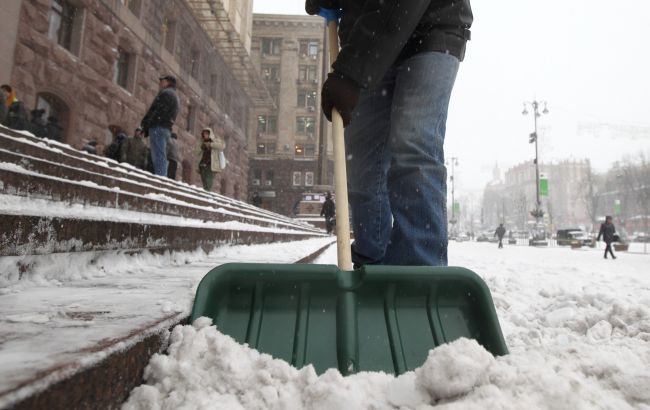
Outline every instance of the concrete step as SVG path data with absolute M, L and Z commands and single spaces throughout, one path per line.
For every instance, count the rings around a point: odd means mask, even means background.
M 86 277 L 75 278 L 68 275 L 55 285 L 16 286 L 16 291 L 0 297 L 0 310 L 4 313 L 0 320 L 3 330 L 0 339 L 0 409 L 116 409 L 127 399 L 131 390 L 142 382 L 143 372 L 152 355 L 166 351 L 169 329 L 187 321 L 198 282 L 207 272 L 219 264 L 229 262 L 310 263 L 333 242 L 333 238 L 319 238 L 306 241 L 264 245 L 273 249 L 264 252 L 258 247 L 237 247 L 192 260 L 192 255 L 170 255 L 169 260 L 190 260 L 189 264 L 156 265 L 139 269 L 148 258 L 133 256 L 133 261 L 123 262 L 124 254 L 111 252 L 95 254 L 91 261 L 84 255 L 34 256 L 26 260 L 34 272 L 24 272 L 23 281 L 47 281 L 56 278 L 45 272 L 50 265 L 70 266 L 84 271 L 84 262 L 106 275 L 97 277 L 91 272 L 85 272 Z M 133 266 L 131 271 L 111 272 L 113 259 Z M 16 258 L 0 258 L 0 264 L 11 262 Z M 273 260 L 260 259 L 262 254 L 273 255 Z
M 52 175 L 72 179 L 77 174 L 67 174 L 70 169 L 82 170 L 86 172 L 84 180 L 95 181 L 96 178 L 113 178 L 114 184 L 129 184 L 127 191 L 134 192 L 145 190 L 151 194 L 157 193 L 181 201 L 201 206 L 216 206 L 221 207 L 226 211 L 257 217 L 262 216 L 304 229 L 318 231 L 318 229 L 285 216 L 273 213 L 233 199 L 180 182 L 153 175 L 145 171 L 134 168 L 127 164 L 121 164 L 106 158 L 87 153 L 58 142 L 29 136 L 3 127 L 0 131 L 0 146 L 4 151 L 24 156 L 22 163 L 28 166 L 36 160 L 42 160 L 50 165 L 41 164 Z M 66 167 L 56 170 L 54 164 L 59 164 Z M 10 163 L 16 163 L 16 157 Z

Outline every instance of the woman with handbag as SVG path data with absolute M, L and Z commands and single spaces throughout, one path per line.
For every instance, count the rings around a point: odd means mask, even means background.
M 221 172 L 225 167 L 225 158 L 222 151 L 225 149 L 225 143 L 223 139 L 215 135 L 211 128 L 204 128 L 201 132 L 201 138 L 199 170 L 204 189 L 207 191 L 211 191 L 215 173 Z

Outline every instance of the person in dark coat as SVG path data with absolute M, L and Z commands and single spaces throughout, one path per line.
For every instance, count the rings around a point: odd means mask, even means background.
M 0 88 L 4 91 L 5 97 L 4 103 L 6 108 L 6 116 L 3 124 L 8 127 L 17 130 L 26 130 L 28 121 L 27 118 L 27 114 L 23 104 L 17 97 L 16 91 L 10 86 L 4 83 Z
M 141 126 L 145 134 L 149 136 L 151 157 L 155 174 L 161 176 L 167 176 L 168 170 L 167 149 L 167 145 L 171 136 L 171 130 L 179 110 L 180 105 L 176 90 L 176 77 L 169 75 L 159 77 L 159 91 L 141 122 Z
M 57 141 L 61 141 L 62 127 L 59 125 L 58 118 L 54 116 L 49 116 L 47 120 L 46 129 L 47 134 L 47 138 Z
M 27 130 L 39 138 L 43 138 L 47 137 L 47 128 L 45 120 L 43 119 L 44 109 L 33 109 L 30 113 L 31 116 L 30 121 L 27 126 Z
M 171 179 L 175 180 L 178 166 L 180 159 L 177 140 L 177 134 L 173 132 L 167 146 L 167 152 L 168 168 L 167 177 Z
M 116 161 L 120 162 L 120 152 L 123 144 L 127 138 L 126 133 L 119 131 L 113 141 L 104 151 L 105 157 L 112 159 Z
M 355 240 L 352 246 L 352 261 L 356 267 L 367 264 L 447 266 L 446 171 L 444 161 L 444 143 L 449 102 L 459 66 L 464 57 L 473 17 L 469 0 L 307 0 L 304 7 L 309 15 L 319 14 L 321 8 L 340 9 L 342 14 L 338 32 L 341 50 L 321 90 L 321 107 L 330 121 L 333 107 L 341 114 L 345 128 L 349 198 Z
M 612 257 L 612 259 L 616 259 L 611 246 L 612 242 L 615 242 L 615 234 L 616 230 L 614 225 L 612 222 L 612 216 L 606 216 L 605 222 L 601 225 L 599 233 L 597 237 L 597 241 L 600 241 L 601 237 L 602 236 L 606 246 L 604 254 L 604 258 L 607 259 L 608 251 Z
M 506 230 L 503 224 L 500 224 L 495 231 L 495 232 L 494 236 L 498 237 L 499 242 L 498 243 L 498 248 L 503 248 L 503 244 L 502 242 L 504 235 L 505 237 Z
M 1 125 L 5 125 L 7 114 L 8 108 L 6 103 L 8 95 L 8 94 L 4 88 L 0 88 L 0 123 Z
M 331 234 L 334 226 L 336 210 L 334 201 L 332 200 L 332 196 L 330 192 L 327 192 L 326 197 L 321 209 L 320 215 L 324 216 L 325 220 L 326 230 L 328 234 Z
M 257 207 L 261 207 L 262 203 L 262 199 L 259 194 L 259 192 L 255 191 L 251 199 L 251 204 Z
M 119 161 L 130 164 L 139 169 L 146 169 L 147 157 L 147 148 L 142 135 L 142 129 L 138 127 L 135 131 L 133 137 L 127 138 L 122 144 L 120 148 L 120 156 Z

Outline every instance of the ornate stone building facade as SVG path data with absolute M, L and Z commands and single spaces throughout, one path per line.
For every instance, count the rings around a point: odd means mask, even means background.
M 590 171 L 590 161 L 567 161 L 547 164 L 540 163 L 540 174 L 545 174 L 548 179 L 548 196 L 541 197 L 542 207 L 545 213 L 544 221 L 551 230 L 572 227 L 591 228 L 591 218 L 587 209 L 586 194 L 583 188 Z M 535 207 L 536 195 L 535 168 L 532 163 L 522 163 L 507 170 L 503 179 L 496 179 L 486 186 L 483 194 L 482 215 L 482 220 L 484 227 L 493 229 L 500 223 L 505 223 L 508 229 L 518 229 L 525 230 L 535 219 L 529 214 Z
M 248 162 L 247 143 L 252 107 L 272 104 L 265 86 L 251 62 L 250 54 L 252 19 L 252 0 L 23 0 L 9 2 L 20 6 L 12 8 L 3 4 L 0 8 L 10 9 L 14 16 L 7 13 L 0 17 L 3 26 L 16 18 L 13 60 L 3 59 L 11 68 L 3 67 L 2 80 L 14 86 L 28 110 L 37 107 L 46 109 L 48 115 L 57 116 L 63 128 L 63 141 L 79 148 L 88 140 L 96 139 L 99 149 L 110 142 L 116 130 L 123 130 L 131 134 L 156 94 L 159 74 L 168 73 L 177 76 L 181 108 L 174 130 L 178 134 L 181 159 L 178 175 L 185 182 L 198 183 L 198 138 L 202 128 L 211 127 L 226 140 L 229 165 L 214 186 L 215 191 L 244 200 L 248 192 Z M 0 50 L 8 52 L 11 46 L 0 42 Z
M 253 39 L 251 53 L 254 64 L 263 78 L 276 105 L 272 107 L 257 109 L 251 119 L 252 137 L 248 144 L 250 159 L 249 191 L 259 191 L 263 207 L 283 214 L 292 215 L 296 210 L 296 205 L 304 193 L 324 191 L 332 182 L 332 150 L 330 126 L 320 111 L 320 90 L 323 79 L 329 69 L 324 50 L 326 50 L 324 21 L 321 17 L 255 14 L 253 20 Z

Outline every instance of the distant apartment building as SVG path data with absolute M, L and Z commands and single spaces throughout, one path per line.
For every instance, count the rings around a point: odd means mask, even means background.
M 247 144 L 250 160 L 249 191 L 258 191 L 262 199 L 262 206 L 273 211 L 289 215 L 295 212 L 304 193 L 322 189 L 317 184 L 329 184 L 332 179 L 332 168 L 330 163 L 332 146 L 329 136 L 329 125 L 322 115 L 320 108 L 320 90 L 324 75 L 328 70 L 325 51 L 325 27 L 322 17 L 255 14 L 253 18 L 253 38 L 251 50 L 252 59 L 275 102 L 275 107 L 257 108 L 251 118 L 252 137 Z M 324 147 L 323 163 L 319 163 L 320 146 L 322 142 Z
M 3 28 L 0 44 L 2 82 L 11 83 L 28 109 L 44 108 L 48 115 L 57 117 L 63 128 L 63 141 L 79 148 L 88 140 L 96 139 L 99 149 L 110 143 L 116 131 L 122 130 L 130 135 L 139 123 L 158 90 L 158 76 L 164 73 L 177 76 L 181 109 L 173 131 L 178 134 L 181 159 L 178 175 L 185 182 L 198 183 L 198 153 L 199 135 L 202 128 L 210 127 L 227 141 L 226 155 L 229 165 L 215 182 L 214 190 L 236 198 L 245 199 L 248 193 L 248 147 L 249 119 L 253 108 L 274 104 L 250 57 L 253 0 L 13 0 L 0 2 L 0 24 Z
M 539 168 L 541 174 L 545 175 L 548 180 L 548 196 L 541 196 L 542 209 L 545 213 L 544 220 L 548 227 L 552 230 L 568 227 L 580 227 L 591 228 L 591 218 L 587 208 L 588 194 L 585 190 L 585 183 L 590 172 L 590 165 L 588 160 L 580 161 L 568 160 L 549 164 L 540 163 Z M 494 227 L 501 223 L 505 223 L 508 229 L 525 229 L 535 220 L 529 213 L 535 208 L 536 196 L 536 176 L 534 163 L 528 162 L 514 166 L 506 171 L 503 179 L 496 179 L 487 185 L 483 193 L 482 220 L 485 227 Z

